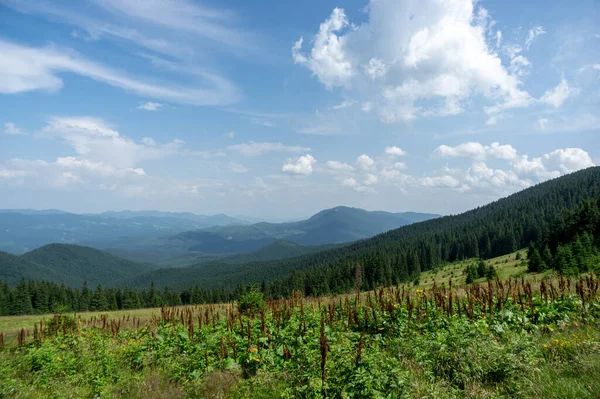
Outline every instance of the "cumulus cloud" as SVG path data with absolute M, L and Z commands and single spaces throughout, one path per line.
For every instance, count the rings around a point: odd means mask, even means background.
M 375 169 L 376 168 L 376 164 L 374 160 L 366 154 L 362 154 L 357 158 L 356 163 L 359 169 L 363 170 L 364 171 L 370 171 Z
M 178 153 L 184 144 L 182 140 L 174 140 L 158 147 L 152 138 L 144 138 L 141 143 L 137 143 L 131 139 L 123 136 L 101 119 L 85 116 L 77 117 L 55 117 L 50 119 L 39 134 L 44 137 L 57 138 L 66 142 L 74 149 L 80 158 L 115 166 L 117 168 L 131 168 L 143 161 L 164 158 Z
M 223 136 L 227 138 L 233 139 L 235 136 L 235 132 L 231 131 L 231 132 L 224 133 Z
M 22 129 L 18 128 L 15 124 L 10 122 L 6 122 L 5 124 L 4 122 L 3 134 L 8 135 L 24 135 L 26 134 Z
M 453 188 L 459 186 L 459 181 L 455 177 L 448 175 L 444 175 L 446 176 L 441 176 L 425 177 L 417 179 L 420 185 L 427 187 L 440 187 Z
M 368 176 L 364 184 L 358 183 L 355 178 L 348 178 L 343 180 L 341 184 L 344 186 L 352 188 L 355 192 L 364 193 L 372 194 L 376 191 L 369 185 L 376 183 L 377 177 L 373 175 L 370 175 L 374 177 L 370 181 Z
M 363 183 L 364 185 L 368 186 L 376 184 L 378 182 L 378 178 L 376 175 L 372 174 L 367 174 L 367 175 Z
M 576 88 L 571 88 L 566 80 L 567 79 L 562 78 L 560 83 L 554 88 L 545 92 L 545 93 L 540 99 L 541 102 L 552 106 L 558 108 L 563 105 L 566 100 L 579 94 L 580 89 Z
M 137 107 L 137 109 L 149 111 L 156 111 L 165 106 L 165 104 L 154 102 L 147 102 L 143 104 L 142 104 Z
M 346 37 L 337 35 L 345 28 L 350 25 L 343 9 L 335 8 L 330 17 L 321 24 L 314 41 L 314 45 L 309 55 L 301 53 L 303 41 L 302 37 L 296 42 L 292 48 L 292 54 L 295 63 L 306 66 L 329 89 L 335 86 L 344 86 L 348 84 L 350 79 L 354 73 L 352 64 L 347 57 L 345 47 Z
M 278 142 L 251 142 L 249 143 L 244 143 L 232 145 L 226 147 L 230 150 L 239 152 L 243 155 L 252 157 L 259 156 L 272 152 L 283 152 L 300 153 L 310 151 L 312 148 L 297 146 L 288 146 Z
M 490 146 L 485 146 L 477 142 L 467 142 L 456 146 L 440 145 L 433 153 L 433 157 L 448 158 L 470 158 L 478 160 L 482 160 L 489 156 L 500 159 L 508 160 L 513 159 L 517 156 L 517 151 L 510 145 L 502 145 L 497 142 L 492 143 Z
M 471 96 L 482 95 L 497 104 L 488 111 L 498 113 L 504 109 L 526 106 L 534 99 L 522 88 L 519 77 L 504 66 L 498 55 L 488 47 L 487 37 L 493 24 L 485 9 L 471 0 L 405 2 L 373 1 L 368 4 L 368 21 L 354 30 L 343 10 L 338 8 L 321 24 L 310 53 L 302 53 L 302 37 L 292 48 L 294 61 L 308 68 L 329 89 L 336 87 L 348 88 L 353 85 L 361 90 L 371 105 L 367 109 L 375 108 L 383 122 L 409 121 L 419 117 L 453 115 L 461 113 L 466 102 Z M 525 58 L 517 60 L 522 71 Z
M 326 164 L 327 169 L 335 173 L 344 173 L 351 172 L 355 170 L 355 168 L 350 165 L 349 164 L 337 161 L 327 161 Z
M 295 175 L 299 175 L 306 176 L 311 175 L 313 171 L 313 165 L 317 162 L 316 159 L 309 154 L 299 157 L 296 161 L 290 160 L 283 165 L 281 169 L 284 173 Z
M 407 155 L 406 151 L 405 151 L 399 147 L 395 146 L 389 146 L 385 148 L 385 154 L 393 156 L 405 156 Z

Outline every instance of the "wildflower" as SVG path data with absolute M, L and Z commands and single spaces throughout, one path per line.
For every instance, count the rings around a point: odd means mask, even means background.
M 380 327 L 379 326 L 378 331 L 380 331 L 384 330 L 384 327 Z
M 259 350 L 255 347 L 253 347 L 249 349 L 249 353 L 255 353 Z

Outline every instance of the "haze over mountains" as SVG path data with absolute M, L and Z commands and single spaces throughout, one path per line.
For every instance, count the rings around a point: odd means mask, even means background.
M 0 279 L 13 284 L 21 278 L 51 281 L 77 287 L 85 281 L 92 285 L 100 283 L 106 286 L 147 288 L 153 282 L 160 287 L 183 289 L 196 285 L 204 289 L 231 289 L 239 284 L 266 282 L 267 290 L 274 295 L 287 295 L 291 290 L 304 288 L 307 294 L 347 291 L 354 281 L 356 265 L 361 265 L 366 287 L 389 282 L 405 281 L 423 270 L 430 270 L 443 263 L 471 257 L 492 257 L 512 252 L 538 239 L 564 211 L 577 208 L 587 201 L 597 201 L 600 190 L 600 167 L 595 167 L 543 183 L 484 206 L 458 215 L 448 216 L 417 222 L 434 216 L 413 213 L 393 214 L 341 207 L 323 211 L 304 221 L 280 224 L 265 223 L 205 228 L 201 230 L 148 239 L 147 250 L 125 249 L 111 249 L 113 253 L 120 251 L 119 256 L 88 247 L 64 244 L 51 244 L 19 256 L 0 252 Z M 177 257 L 162 252 L 179 247 L 181 258 L 177 268 L 155 261 L 161 255 L 174 261 Z M 350 243 L 341 241 L 376 233 L 377 229 L 388 232 Z M 303 245 L 299 243 L 315 243 L 325 236 L 334 242 L 323 245 Z M 74 218 L 72 214 L 29 215 L 43 218 L 63 216 Z M 130 260 L 141 254 L 146 257 L 138 262 Z M 403 225 L 396 229 L 388 229 L 394 223 Z M 195 250 L 213 250 L 212 255 Z M 223 253 L 227 251 L 240 250 L 234 255 Z M 34 233 L 35 224 L 28 227 Z M 253 245 L 258 249 L 250 252 Z
M 221 214 L 212 216 L 154 211 L 134 211 L 106 212 L 99 214 L 76 214 L 55 210 L 0 210 L 0 250 L 15 254 L 22 254 L 45 245 L 57 243 L 82 245 L 104 250 L 121 257 L 140 263 L 154 263 L 171 266 L 188 265 L 206 260 L 213 260 L 227 255 L 249 253 L 265 249 L 255 258 L 264 260 L 287 257 L 312 252 L 316 249 L 304 247 L 346 243 L 367 238 L 391 229 L 438 216 L 434 214 L 373 212 L 355 208 L 337 207 L 317 213 L 307 220 L 287 223 L 265 223 L 247 224 L 242 220 Z M 273 245 L 282 239 L 286 242 Z

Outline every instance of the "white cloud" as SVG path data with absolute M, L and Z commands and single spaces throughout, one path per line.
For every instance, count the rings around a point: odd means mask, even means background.
M 344 29 L 351 26 L 343 10 L 337 9 L 321 25 L 310 54 L 301 53 L 302 38 L 295 44 L 292 50 L 295 62 L 307 66 L 328 89 L 338 86 L 345 88 L 354 87 L 367 97 L 363 102 L 372 104 L 364 110 L 377 109 L 382 122 L 409 121 L 419 117 L 454 115 L 461 113 L 464 105 L 471 96 L 482 95 L 497 105 L 488 108 L 491 113 L 497 113 L 504 109 L 528 106 L 534 99 L 522 89 L 520 80 L 503 66 L 500 57 L 488 47 L 487 36 L 493 24 L 486 11 L 471 0 L 425 0 L 420 2 L 372 1 L 368 4 L 368 21 L 356 29 Z
M 567 99 L 574 96 L 579 95 L 580 89 L 576 88 L 571 88 L 566 80 L 567 79 L 562 78 L 560 83 L 553 89 L 546 91 L 544 95 L 540 99 L 541 102 L 552 106 L 556 108 L 562 106 Z
M 10 122 L 6 122 L 5 124 L 4 122 L 3 134 L 8 135 L 26 135 L 26 134 L 22 129 L 18 128 L 15 124 Z
M 475 142 L 467 142 L 453 147 L 446 145 L 441 145 L 434 151 L 434 155 L 438 157 L 445 158 L 454 158 L 465 157 L 477 159 L 481 159 L 485 158 L 485 148 L 482 144 Z
M 444 176 L 440 176 L 426 177 L 418 179 L 417 180 L 420 184 L 426 187 L 446 187 L 453 188 L 459 186 L 459 181 L 455 177 L 448 175 Z
M 298 175 L 307 176 L 312 174 L 313 170 L 313 165 L 317 162 L 316 159 L 309 154 L 300 157 L 295 161 L 290 160 L 283 165 L 281 170 L 286 173 L 294 175 Z
M 344 163 L 337 161 L 327 161 L 326 163 L 326 167 L 331 171 L 337 173 L 351 172 L 354 171 L 354 167 L 346 163 Z
M 405 163 L 401 162 L 395 162 L 394 164 L 394 168 L 398 170 L 403 170 L 407 169 L 407 165 Z
M 231 132 L 224 133 L 223 136 L 227 138 L 233 139 L 235 136 L 235 132 L 231 131 Z
M 378 181 L 378 179 L 376 175 L 372 174 L 367 174 L 367 175 L 363 183 L 364 185 L 368 186 L 376 184 Z
M 595 165 L 590 156 L 587 152 L 579 148 L 567 148 L 563 149 L 558 149 L 548 154 L 546 154 L 542 157 L 545 167 L 550 170 L 558 171 L 562 174 L 566 174 Z
M 509 160 L 514 159 L 517 155 L 517 151 L 510 145 L 502 145 L 496 142 L 493 143 L 489 146 L 485 146 L 477 142 L 468 142 L 455 146 L 441 145 L 433 152 L 433 156 L 443 158 L 471 158 L 477 160 L 483 160 L 488 156 L 500 159 Z
M 0 166 L 0 178 L 9 179 L 11 179 L 17 177 L 23 176 L 27 173 L 26 172 L 21 170 L 12 170 L 5 168 L 1 168 Z
M 587 152 L 579 148 L 567 148 L 563 149 L 558 149 L 540 157 L 535 157 L 530 159 L 527 155 L 523 155 L 512 162 L 511 164 L 517 174 L 523 176 L 534 178 L 540 181 L 556 177 L 595 165 L 590 156 Z
M 502 188 L 509 186 L 525 187 L 529 185 L 528 183 L 520 180 L 514 171 L 506 171 L 499 169 L 491 169 L 483 162 L 474 162 L 472 166 L 467 170 L 464 176 L 464 181 L 471 186 L 481 188 L 486 188 L 492 186 L 496 188 Z
M 499 48 L 500 48 L 502 39 L 502 33 L 499 29 L 497 32 L 496 30 L 496 47 Z
M 346 56 L 345 47 L 346 37 L 335 34 L 340 32 L 349 25 L 347 18 L 343 9 L 335 8 L 331 14 L 330 18 L 321 23 L 319 30 L 315 38 L 314 45 L 310 55 L 301 54 L 303 40 L 302 36 L 292 47 L 292 54 L 295 63 L 308 67 L 329 90 L 335 86 L 344 86 L 348 84 L 350 79 L 354 73 L 352 65 Z
M 399 147 L 395 146 L 389 146 L 385 148 L 385 154 L 395 156 L 405 156 L 407 155 L 406 151 L 405 151 Z
M 175 102 L 199 105 L 226 105 L 237 101 L 239 95 L 236 87 L 229 81 L 217 75 L 195 70 L 194 73 L 206 86 L 172 84 L 168 86 L 162 86 L 149 83 L 147 78 L 134 78 L 95 62 L 87 60 L 70 49 L 59 49 L 53 46 L 38 48 L 24 46 L 0 39 L 0 93 L 11 94 L 39 90 L 54 92 L 60 90 L 64 85 L 59 75 L 63 73 L 71 73 L 87 77 L 91 79 L 141 95 Z
M 233 27 L 237 19 L 235 14 L 228 10 L 222 10 L 197 3 L 189 0 L 149 1 L 92 0 L 95 4 L 118 16 L 124 16 L 132 19 L 136 22 L 145 22 L 174 31 L 187 33 L 206 38 L 218 43 L 229 46 L 242 47 L 250 46 L 256 38 L 251 32 L 243 32 Z
M 519 55 L 511 59 L 510 66 L 509 68 L 512 74 L 521 77 L 528 75 L 530 70 L 531 64 L 527 58 L 521 55 Z
M 548 119 L 546 118 L 539 118 L 538 121 L 538 125 L 539 129 L 544 130 L 547 128 L 548 124 Z
M 297 146 L 286 146 L 279 142 L 251 142 L 249 143 L 244 143 L 228 146 L 227 149 L 240 152 L 242 155 L 249 156 L 260 156 L 272 152 L 284 152 L 299 153 L 308 151 L 312 148 Z
M 376 164 L 374 160 L 365 154 L 363 154 L 358 157 L 356 161 L 357 165 L 361 170 L 366 171 L 370 171 L 375 169 L 376 168 Z
M 142 139 L 142 143 L 148 146 L 156 146 L 156 141 L 150 137 L 143 137 Z
M 353 101 L 343 101 L 342 103 L 332 106 L 331 109 L 336 110 L 338 110 L 345 109 L 350 107 L 355 104 L 354 103 Z
M 517 157 L 517 151 L 510 145 L 501 145 L 497 142 L 493 142 L 489 147 L 485 147 L 487 154 L 492 157 L 505 160 L 509 160 L 513 159 Z
M 139 109 L 149 111 L 156 111 L 165 106 L 165 104 L 153 102 L 147 102 L 145 103 L 140 105 L 136 108 Z
M 528 33 L 525 44 L 526 49 L 529 49 L 535 38 L 546 33 L 542 26 L 535 26 L 535 27 L 529 30 Z
M 141 143 L 137 143 L 132 140 L 121 135 L 101 119 L 84 116 L 82 117 L 55 117 L 49 120 L 40 133 L 41 136 L 58 138 L 68 143 L 76 152 L 80 158 L 97 163 L 101 163 L 113 166 L 118 169 L 131 168 L 138 163 L 148 160 L 164 158 L 178 153 L 184 144 L 181 140 L 174 140 L 158 147 L 152 138 L 144 138 Z
M 370 181 L 368 176 L 367 179 L 363 185 L 359 184 L 354 178 L 347 178 L 342 181 L 342 186 L 351 187 L 355 191 L 361 193 L 367 193 L 372 194 L 376 191 L 368 185 L 372 183 L 371 182 L 375 183 L 377 181 L 377 177 L 373 175 L 369 175 L 374 177 Z
M 368 64 L 364 66 L 365 72 L 368 77 L 372 80 L 382 77 L 387 73 L 387 67 L 382 60 L 374 57 L 370 59 Z

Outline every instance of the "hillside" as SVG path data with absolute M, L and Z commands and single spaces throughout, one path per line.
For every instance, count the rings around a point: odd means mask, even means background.
M 217 263 L 204 264 L 198 267 L 166 271 L 158 270 L 120 283 L 146 288 L 153 280 L 157 285 L 181 288 L 195 284 L 205 288 L 232 287 L 241 282 L 274 282 L 266 285 L 269 295 L 287 295 L 294 289 L 302 289 L 308 294 L 344 292 L 355 286 L 355 280 L 358 264 L 363 286 L 368 288 L 387 283 L 394 283 L 414 278 L 422 271 L 431 270 L 446 263 L 462 259 L 478 257 L 489 258 L 513 252 L 540 238 L 549 229 L 560 214 L 567 210 L 574 209 L 590 198 L 597 198 L 600 191 L 600 167 L 593 167 L 540 184 L 476 209 L 457 215 L 444 217 L 410 225 L 344 247 L 284 260 L 232 265 Z
M 252 262 L 259 262 L 291 258 L 344 246 L 346 244 L 330 244 L 310 246 L 305 246 L 297 244 L 284 240 L 278 240 L 267 246 L 262 248 L 257 251 L 245 254 L 241 254 L 231 255 L 220 259 L 220 262 L 231 264 L 240 264 Z
M 264 222 L 251 225 L 239 225 L 217 226 L 196 231 L 181 233 L 170 238 L 193 251 L 208 253 L 243 253 L 255 251 L 278 240 L 285 240 L 299 245 L 308 246 L 351 242 L 369 238 L 380 233 L 416 222 L 438 217 L 439 215 L 408 212 L 404 213 L 391 213 L 380 211 L 373 212 L 360 209 L 340 206 L 335 208 L 324 210 L 303 221 L 284 223 L 268 223 Z
M 86 280 L 91 287 L 100 283 L 108 285 L 119 279 L 130 278 L 152 270 L 155 266 L 131 262 L 92 248 L 73 245 L 57 244 L 51 244 L 27 253 L 19 257 L 11 256 L 0 259 L 0 279 L 11 278 L 5 270 L 16 270 L 23 271 L 23 275 L 28 278 L 58 282 L 66 285 L 80 287 Z
M 46 280 L 60 282 L 61 280 L 61 276 L 52 270 L 31 262 L 24 258 L 0 251 L 0 281 L 7 281 L 9 285 L 14 285 L 23 277 L 28 280 Z

